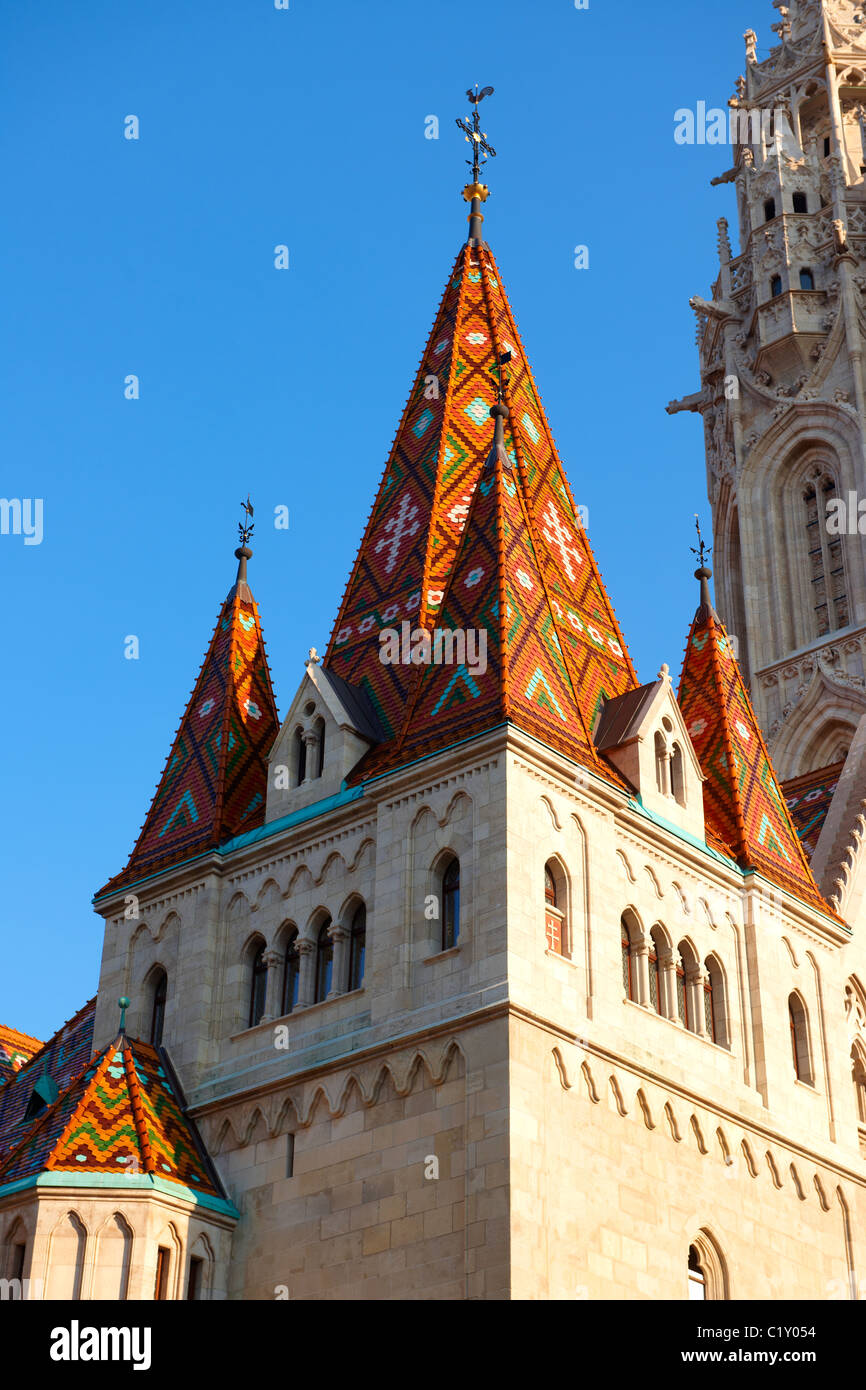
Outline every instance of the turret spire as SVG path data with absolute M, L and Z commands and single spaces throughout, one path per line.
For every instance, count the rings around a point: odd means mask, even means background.
M 699 568 L 695 570 L 695 577 L 700 583 L 700 604 L 696 613 L 696 622 L 706 622 L 711 618 L 718 622 L 719 620 L 714 608 L 709 587 L 709 581 L 712 576 L 712 572 L 707 565 L 707 561 L 712 552 L 712 547 L 707 547 L 703 538 L 698 515 L 694 514 L 699 547 L 691 547 L 691 552 L 699 559 Z
M 480 128 L 479 104 L 486 97 L 494 93 L 493 87 L 487 86 L 479 92 L 477 83 L 474 91 L 470 88 L 466 94 L 473 106 L 471 122 L 457 117 L 456 124 L 464 132 L 466 141 L 473 145 L 473 158 L 466 161 L 472 169 L 472 182 L 464 186 L 463 197 L 471 206 L 469 218 L 469 245 L 478 246 L 482 239 L 481 232 L 483 220 L 481 205 L 489 195 L 489 188 L 480 181 L 481 169 L 490 157 L 496 157 L 496 151 L 487 141 L 486 135 Z

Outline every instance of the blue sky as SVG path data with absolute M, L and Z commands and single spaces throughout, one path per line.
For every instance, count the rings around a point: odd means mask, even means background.
M 702 101 L 723 107 L 744 64 L 743 29 L 756 27 L 763 55 L 776 14 L 768 0 L 731 0 L 723 7 L 594 0 L 581 12 L 568 0 L 409 4 L 404 0 L 292 0 L 286 12 L 266 0 L 151 0 L 143 7 L 98 0 L 72 5 L 5 6 L 0 22 L 5 210 L 0 245 L 7 275 L 0 418 L 3 496 L 44 499 L 43 543 L 0 535 L 0 573 L 7 601 L 3 668 L 2 933 L 0 1020 L 45 1038 L 96 989 L 102 934 L 90 897 L 125 862 L 147 809 L 233 571 L 239 501 L 250 491 L 258 520 L 250 576 L 262 615 L 280 713 L 291 703 L 310 644 L 323 650 L 447 274 L 465 232 L 465 146 L 454 125 L 471 83 L 493 84 L 483 123 L 495 148 L 485 222 L 577 501 L 589 508 L 589 535 L 641 677 L 650 680 L 664 660 L 677 672 L 696 593 L 692 574 L 693 512 L 708 516 L 700 418 L 665 416 L 666 402 L 699 386 L 690 294 L 706 292 L 716 272 L 716 217 L 733 217 L 732 191 L 708 186 L 727 165 L 727 149 L 674 144 L 674 110 Z M 276 505 L 289 506 L 289 531 L 268 524 Z M 275 245 L 289 246 L 290 269 L 274 270 Z M 127 374 L 140 377 L 140 400 L 123 398 Z M 140 140 L 124 140 L 124 117 L 139 117 Z M 589 247 L 589 270 L 574 270 L 574 246 Z M 139 637 L 140 660 L 124 659 L 124 638 Z M 426 116 L 439 116 L 440 139 L 424 139 Z

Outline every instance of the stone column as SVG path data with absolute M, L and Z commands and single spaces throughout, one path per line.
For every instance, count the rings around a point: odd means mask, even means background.
M 306 785 L 314 779 L 315 759 L 317 755 L 318 741 L 315 731 L 311 730 L 304 730 L 302 736 L 306 751 L 305 760 L 305 774 L 302 785 Z
M 632 948 L 632 957 L 635 968 L 635 974 L 637 989 L 637 1002 L 646 1007 L 651 1007 L 649 984 L 649 968 L 648 964 L 649 948 L 647 942 L 642 942 Z
M 267 977 L 265 1007 L 261 1022 L 267 1022 L 281 1015 L 281 995 L 283 979 L 283 972 L 280 967 L 284 965 L 285 957 L 281 952 L 273 949 L 266 952 L 263 959 L 267 967 Z
M 327 998 L 331 999 L 346 992 L 346 979 L 348 962 L 347 955 L 349 936 L 349 929 L 339 923 L 333 923 L 328 930 L 328 934 L 333 944 L 332 976 L 330 989 Z
M 708 1035 L 706 1027 L 704 1000 L 704 988 L 705 976 L 702 967 L 698 966 L 686 971 L 686 987 L 689 1003 L 689 1015 L 693 1024 L 692 1031 L 698 1035 L 706 1038 Z
M 295 1007 L 295 1012 L 310 1006 L 314 1002 L 315 992 L 316 942 L 303 938 L 298 940 L 297 947 L 300 959 L 298 1001 Z
M 676 1021 L 678 1017 L 676 970 L 677 960 L 676 953 L 672 949 L 660 958 L 661 972 L 661 990 L 664 997 L 660 1002 L 660 1011 L 665 1018 Z

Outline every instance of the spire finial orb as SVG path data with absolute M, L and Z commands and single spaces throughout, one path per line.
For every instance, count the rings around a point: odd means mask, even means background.
M 487 86 L 480 90 L 477 83 L 474 88 L 467 91 L 467 96 L 473 107 L 471 120 L 456 118 L 456 124 L 464 133 L 466 141 L 473 146 L 473 158 L 466 161 L 472 169 L 472 181 L 464 187 L 463 198 L 471 204 L 469 219 L 469 245 L 478 245 L 481 241 L 481 225 L 483 221 L 481 205 L 489 195 L 489 189 L 481 181 L 481 171 L 488 158 L 496 156 L 496 151 L 488 142 L 485 134 L 480 127 L 479 103 L 494 92 L 493 87 Z
M 126 1026 L 126 1012 L 130 1005 L 130 998 L 123 996 L 118 999 L 118 1006 L 121 1010 L 120 1025 L 120 1032 L 125 1034 Z

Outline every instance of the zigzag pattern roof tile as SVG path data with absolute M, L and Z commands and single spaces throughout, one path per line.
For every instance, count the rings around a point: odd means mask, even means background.
M 556 660 L 542 674 L 550 682 L 557 663 L 564 668 L 567 693 L 560 691 L 570 726 L 564 733 L 548 728 L 570 751 L 619 784 L 622 779 L 596 753 L 589 734 L 602 700 L 637 686 L 637 678 L 572 498 L 492 253 L 486 245 L 462 247 L 442 299 L 340 609 L 326 656 L 326 667 L 369 694 L 389 738 L 352 773 L 351 782 L 375 774 L 416 743 L 408 733 L 408 706 L 417 702 L 418 673 L 414 665 L 380 660 L 380 633 L 408 621 L 412 628 L 431 630 L 460 611 L 468 621 L 481 615 L 455 599 L 455 567 L 466 549 L 463 535 L 494 436 L 490 410 L 496 399 L 495 368 L 500 352 L 512 352 L 506 400 L 510 408 L 509 446 L 520 494 L 520 526 L 512 517 L 511 534 L 526 535 L 552 633 L 546 644 L 559 644 Z M 467 696 L 463 718 L 451 715 L 448 732 L 455 740 L 490 721 Z M 490 556 L 498 542 L 492 534 L 474 542 Z
M 202 852 L 263 823 L 267 789 L 267 756 L 280 729 L 257 606 L 245 582 L 234 586 L 223 605 L 146 818 L 125 869 L 99 890 L 98 896 Z
M 702 606 L 694 619 L 686 647 L 678 699 L 704 775 L 704 808 L 708 828 L 730 847 L 741 867 L 755 870 L 808 905 L 826 914 L 836 915 L 817 887 L 790 815 L 725 629 L 710 607 Z

